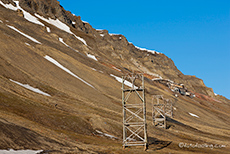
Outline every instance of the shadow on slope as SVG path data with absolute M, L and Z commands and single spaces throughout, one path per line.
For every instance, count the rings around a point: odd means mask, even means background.
M 56 141 L 43 136 L 33 131 L 23 127 L 16 125 L 0 119 L 0 137 L 1 135 L 0 142 L 0 149 L 5 149 L 10 148 L 19 149 L 23 147 L 25 149 L 37 148 L 37 150 L 48 148 L 52 145 L 55 144 L 60 146 L 64 146 L 63 144 Z
M 155 138 L 151 137 L 148 137 L 148 148 L 154 150 L 160 150 L 169 146 L 172 142 L 173 141 L 167 141 L 159 140 Z

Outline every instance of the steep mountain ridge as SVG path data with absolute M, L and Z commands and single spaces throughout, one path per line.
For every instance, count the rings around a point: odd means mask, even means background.
M 0 116 L 1 128 L 0 149 L 28 149 L 47 150 L 51 153 L 126 153 L 121 150 L 122 126 L 121 85 L 116 79 L 126 73 L 139 72 L 145 74 L 147 109 L 147 115 L 149 142 L 149 151 L 157 152 L 157 149 L 161 149 L 159 153 L 175 152 L 180 153 L 196 151 L 202 153 L 213 153 L 217 152 L 226 153 L 229 149 L 229 110 L 230 104 L 228 99 L 214 95 L 212 89 L 206 87 L 201 79 L 191 76 L 184 75 L 177 69 L 172 60 L 163 54 L 139 48 L 128 42 L 125 36 L 111 34 L 106 30 L 96 30 L 88 23 L 82 22 L 80 18 L 67 11 L 55 0 L 21 0 L 17 1 L 7 0 L 1 0 L 0 7 L 0 83 Z M 151 111 L 152 95 L 160 94 L 174 101 L 174 119 L 169 120 L 170 129 L 163 130 L 159 129 L 152 126 Z M 183 83 L 189 90 L 194 92 L 197 97 L 191 98 L 184 96 L 175 97 L 173 92 L 167 86 L 151 79 L 162 79 L 160 78 L 172 80 L 177 83 Z M 195 143 L 194 142 L 223 145 L 227 147 L 213 149 L 184 149 L 177 146 L 179 142 Z M 113 135 L 116 139 L 101 136 L 98 131 Z M 133 147 L 129 153 L 141 153 L 142 149 Z M 36 89 L 51 95 L 47 96 L 40 93 Z M 193 113 L 200 118 L 192 117 L 189 113 Z
M 114 35 L 110 34 L 106 31 L 96 30 L 86 22 L 82 22 L 80 18 L 74 15 L 68 11 L 65 11 L 62 6 L 60 6 L 58 1 L 54 0 L 45 1 L 33 0 L 19 1 L 21 7 L 32 14 L 36 13 L 46 18 L 58 19 L 73 28 L 78 33 L 82 32 L 88 35 L 86 36 L 83 34 L 85 40 L 90 39 L 88 42 L 90 42 L 90 47 L 94 50 L 96 50 L 95 54 L 97 53 L 99 57 L 103 51 L 106 55 L 100 57 L 107 56 L 106 59 L 113 60 L 113 58 L 119 60 L 119 64 L 125 65 L 124 60 L 129 62 L 128 66 L 135 65 L 135 66 L 131 68 L 131 71 L 140 71 L 145 73 L 150 72 L 158 74 L 164 78 L 173 80 L 176 82 L 182 83 L 186 85 L 193 91 L 208 95 L 213 97 L 214 95 L 213 90 L 205 86 L 202 80 L 197 78 L 193 76 L 186 76 L 181 73 L 176 67 L 172 60 L 163 54 L 153 55 L 148 52 L 144 54 L 137 48 L 132 44 L 128 42 L 126 38 L 122 35 Z M 12 0 L 7 0 L 7 2 L 15 5 Z M 139 67 L 139 69 L 136 68 Z

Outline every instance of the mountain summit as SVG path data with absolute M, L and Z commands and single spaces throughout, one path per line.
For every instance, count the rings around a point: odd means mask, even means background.
M 148 134 L 149 151 L 163 153 L 183 153 L 187 152 L 210 153 L 228 153 L 229 149 L 230 101 L 224 97 L 214 94 L 212 89 L 205 86 L 202 80 L 193 76 L 185 75 L 179 71 L 172 60 L 162 53 L 140 48 L 127 41 L 125 36 L 118 34 L 111 34 L 106 30 L 96 30 L 88 23 L 81 21 L 81 18 L 64 9 L 57 0 L 0 0 L 0 112 L 0 149 L 5 150 L 11 149 L 18 150 L 24 150 L 28 149 L 43 150 L 43 153 L 124 153 L 128 151 L 122 149 L 122 124 L 121 75 L 132 73 L 142 73 L 144 77 L 146 93 Z M 162 95 L 173 102 L 174 118 L 168 118 L 168 128 L 163 130 L 152 125 L 152 99 L 153 95 Z M 182 143 L 195 144 L 219 145 L 216 147 L 192 148 L 178 146 Z M 143 149 L 139 147 L 133 147 L 129 149 L 129 153 L 142 153 Z

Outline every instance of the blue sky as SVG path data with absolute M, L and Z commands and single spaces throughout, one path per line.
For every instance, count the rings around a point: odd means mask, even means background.
M 155 50 L 163 53 L 173 60 L 178 69 L 186 75 L 194 75 L 199 78 L 203 79 L 206 86 L 213 88 L 214 92 L 230 99 L 230 0 L 141 0 L 134 0 L 130 1 L 118 0 L 114 1 L 100 0 L 89 0 L 85 1 L 67 0 L 58 0 L 63 7 L 67 10 L 78 16 L 81 16 L 81 20 L 89 22 L 95 29 L 106 29 L 111 33 L 122 34 L 131 42 L 135 45 L 144 48 Z

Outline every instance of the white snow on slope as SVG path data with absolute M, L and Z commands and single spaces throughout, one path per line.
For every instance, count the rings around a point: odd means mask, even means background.
M 32 46 L 28 43 L 24 43 L 28 46 Z
M 122 78 L 116 76 L 112 74 L 109 75 L 113 77 L 119 82 L 122 83 Z M 125 85 L 132 88 L 132 83 L 126 80 L 124 82 Z M 138 87 L 134 85 L 134 88 L 137 89 L 138 89 Z
M 91 68 L 92 70 L 97 71 L 95 68 Z
M 43 26 L 46 26 L 44 24 L 40 22 L 37 18 L 33 16 L 28 12 L 22 9 L 19 5 L 19 1 L 13 1 L 15 2 L 18 9 L 22 10 L 23 14 L 24 14 L 24 18 L 29 21 L 36 24 Z
M 104 29 L 96 29 L 96 31 L 104 31 Z
M 4 23 L 1 21 L 0 19 L 0 23 Z M 0 2 L 1 2 L 1 1 L 0 0 Z
M 64 42 L 63 38 L 59 38 L 59 41 L 65 45 L 65 46 L 70 47 Z
M 47 32 L 50 33 L 51 31 L 49 27 L 46 27 Z
M 17 32 L 26 37 L 32 41 L 36 43 L 40 44 L 42 43 L 38 41 L 32 37 L 20 31 L 14 27 L 9 25 L 5 25 Z
M 87 57 L 92 59 L 96 61 L 98 61 L 96 57 L 94 55 L 88 54 L 87 53 Z
M 37 18 L 33 16 L 28 12 L 22 9 L 19 5 L 19 1 L 13 1 L 16 3 L 16 7 L 15 7 L 11 4 L 5 4 L 1 1 L 0 0 L 0 4 L 4 6 L 5 8 L 10 9 L 14 11 L 18 10 L 18 9 L 22 11 L 25 19 L 31 22 L 39 25 L 44 26 L 44 24 L 40 22 Z
M 149 50 L 144 48 L 141 48 L 136 46 L 134 47 L 140 50 L 145 51 L 146 51 L 153 54 L 158 54 L 160 53 L 153 50 Z
M 69 48 L 77 52 L 80 52 L 74 49 L 64 42 L 63 38 L 59 38 L 59 41 Z
M 77 36 L 73 33 L 71 32 L 70 27 L 63 23 L 58 19 L 55 20 L 50 18 L 48 19 L 45 18 L 35 13 L 35 16 L 48 23 L 68 33 L 73 35 L 79 40 L 87 46 L 87 45 L 86 41 L 82 38 L 78 36 Z
M 101 73 L 103 73 L 103 71 L 97 70 L 94 68 L 90 68 L 94 71 L 97 71 Z
M 122 71 L 114 66 L 111 67 L 120 72 Z
M 10 9 L 15 11 L 19 8 L 13 6 L 12 4 L 5 4 L 1 1 L 0 0 L 0 4 L 4 6 L 5 8 Z
M 42 152 L 44 150 L 15 150 L 11 149 L 9 150 L 0 150 L 0 154 L 37 154 Z
M 110 36 L 117 35 L 121 35 L 121 34 L 109 33 Z
M 85 21 L 82 20 L 83 23 L 87 23 L 89 22 Z
M 104 34 L 100 34 L 101 38 L 102 37 L 106 36 Z
M 74 36 L 82 42 L 87 46 L 88 46 L 86 42 L 83 38 L 80 37 L 75 35 L 75 34 L 72 33 Z
M 69 70 L 63 66 L 58 62 L 54 59 L 47 55 L 44 57 L 44 58 L 49 61 L 63 70 L 73 76 L 81 81 L 87 85 L 95 89 L 92 85 L 88 83 L 73 73 Z
M 27 84 L 23 84 L 19 82 L 15 81 L 11 79 L 9 80 L 25 88 L 37 93 L 47 96 L 52 96 L 50 95 L 49 94 L 44 92 L 37 88 L 31 87 L 31 86 Z
M 96 130 L 97 133 L 102 135 L 103 136 L 108 137 L 112 139 L 118 139 L 118 138 L 112 135 L 104 133 L 98 130 Z
M 47 19 L 42 16 L 38 15 L 40 14 L 35 13 L 35 16 L 44 21 L 52 25 L 53 25 L 58 28 L 68 33 L 72 34 L 72 31 L 71 33 L 70 27 L 63 23 L 58 19 L 54 20 L 55 19 L 49 18 Z
M 198 118 L 200 117 L 194 114 L 189 112 L 190 115 Z
M 152 76 L 158 77 L 158 79 L 163 79 L 163 77 L 162 77 L 158 74 L 150 72 L 145 72 L 148 74 Z M 152 80 L 154 80 L 153 78 Z

